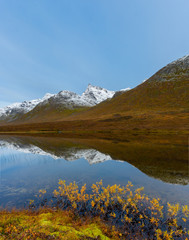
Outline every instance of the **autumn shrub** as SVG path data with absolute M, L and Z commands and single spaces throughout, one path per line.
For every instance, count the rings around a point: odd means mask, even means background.
M 74 181 L 68 184 L 64 181 L 60 179 L 58 188 L 53 193 L 53 200 L 51 200 L 52 208 L 61 209 L 68 209 L 73 211 L 77 215 L 81 217 L 88 216 L 92 217 L 99 216 L 104 221 L 110 224 L 119 232 L 120 238 L 127 239 L 189 239 L 189 210 L 188 206 L 181 206 L 178 204 L 173 204 L 167 203 L 167 206 L 162 206 L 160 198 L 150 198 L 142 192 L 144 188 L 139 188 L 134 191 L 132 183 L 130 182 L 125 186 L 115 185 L 104 187 L 102 181 L 93 184 L 90 191 L 86 191 L 86 184 L 80 188 Z M 39 194 L 42 199 L 41 203 L 43 206 L 47 205 L 47 200 L 44 198 L 45 190 L 40 190 Z M 32 201 L 30 205 L 31 208 L 35 207 Z

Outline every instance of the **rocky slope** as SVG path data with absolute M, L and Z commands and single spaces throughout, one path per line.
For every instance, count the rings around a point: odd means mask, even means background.
M 189 55 L 187 55 L 177 60 L 170 63 L 166 66 L 161 69 L 148 80 L 151 81 L 161 81 L 159 82 L 166 81 L 174 81 L 183 80 L 185 77 L 188 81 L 189 79 Z
M 109 101 L 103 102 L 86 112 L 80 114 L 77 119 L 82 119 L 101 118 L 115 116 L 115 114 L 125 115 L 128 114 L 141 114 L 147 112 L 152 112 L 156 113 L 165 112 L 170 112 L 174 113 L 178 112 L 187 113 L 189 112 L 189 55 L 188 55 L 167 65 L 141 84 L 127 92 L 123 92 L 122 94 L 115 94 L 113 98 Z M 76 119 L 74 116 L 73 119 Z

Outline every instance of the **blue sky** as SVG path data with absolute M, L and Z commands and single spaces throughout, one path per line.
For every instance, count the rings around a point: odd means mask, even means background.
M 134 87 L 153 74 L 166 64 L 189 53 L 189 0 L 183 0 L 61 0 L 17 0 L 0 0 L 0 107 L 13 102 L 33 99 L 42 97 L 46 92 L 56 93 L 62 90 L 70 90 L 79 93 L 83 92 L 89 83 L 104 87 L 110 90 L 117 90 L 128 87 Z

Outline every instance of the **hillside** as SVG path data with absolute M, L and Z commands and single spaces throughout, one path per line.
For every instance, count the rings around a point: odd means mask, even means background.
M 180 112 L 189 113 L 189 55 L 169 64 L 165 67 L 160 70 L 151 77 L 146 81 L 139 85 L 137 87 L 112 98 L 111 100 L 104 102 L 89 110 L 77 116 L 80 119 L 101 118 L 113 116 L 116 114 L 124 115 L 130 113 L 138 114 L 146 112 L 156 112 L 154 113 L 163 112 L 169 112 L 176 113 Z

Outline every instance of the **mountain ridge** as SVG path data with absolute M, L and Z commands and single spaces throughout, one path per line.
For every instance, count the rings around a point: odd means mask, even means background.
M 185 76 L 188 77 L 189 73 L 189 55 L 185 55 L 185 56 L 174 61 L 168 64 L 164 67 L 162 68 L 151 77 L 148 79 L 151 81 L 157 80 L 160 81 L 169 81 L 178 80 Z
M 28 101 L 25 101 L 21 103 L 14 103 L 4 108 L 0 108 L 0 121 L 11 122 L 16 120 L 19 119 L 23 120 L 23 116 L 26 114 L 26 118 L 32 116 L 33 112 L 31 111 L 34 110 L 34 115 L 42 108 L 47 107 L 47 111 L 49 108 L 49 104 L 53 108 L 59 110 L 63 110 L 70 109 L 68 110 L 79 108 L 91 107 L 96 105 L 100 103 L 101 102 L 113 97 L 115 93 L 115 91 L 111 91 L 101 87 L 95 86 L 88 84 L 88 86 L 84 92 L 80 95 L 76 93 L 66 90 L 60 91 L 60 92 L 56 94 L 52 94 L 48 93 L 41 99 L 32 100 Z M 127 88 L 125 91 L 128 90 Z M 27 116 L 28 113 L 29 116 Z M 31 114 L 29 113 L 32 112 Z
M 3 108 L 0 108 L 0 120 L 4 120 L 8 117 L 7 116 L 13 115 L 12 116 L 10 119 L 10 120 L 14 120 L 15 116 L 17 115 L 26 113 L 30 111 L 37 105 L 41 102 L 46 100 L 54 95 L 55 94 L 46 93 L 43 98 L 39 99 L 37 99 L 26 101 L 20 102 L 22 103 L 17 102 L 9 105 Z

